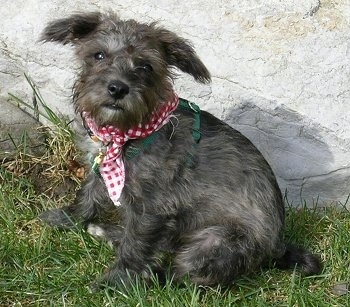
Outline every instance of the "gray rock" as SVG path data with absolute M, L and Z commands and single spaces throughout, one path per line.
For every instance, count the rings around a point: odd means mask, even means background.
M 44 137 L 43 130 L 40 131 L 41 124 L 36 119 L 20 109 L 20 108 L 0 98 L 0 116 L 1 120 L 0 125 L 0 161 L 10 158 L 17 153 L 17 150 L 26 150 L 27 153 L 32 154 L 40 154 L 43 149 Z
M 57 111 L 70 116 L 74 113 L 69 103 L 74 76 L 77 65 L 72 58 L 72 49 L 51 44 L 42 44 L 37 41 L 46 22 L 80 10 L 106 10 L 112 7 L 123 18 L 133 18 L 143 21 L 159 20 L 161 24 L 192 41 L 199 55 L 212 73 L 213 81 L 210 86 L 198 85 L 182 74 L 176 82 L 176 89 L 180 96 L 193 100 L 202 107 L 228 122 L 250 138 L 264 154 L 271 164 L 277 176 L 282 189 L 287 191 L 289 201 L 296 205 L 305 200 L 310 205 L 317 201 L 321 203 L 344 202 L 350 192 L 350 123 L 347 108 L 350 98 L 349 82 L 350 78 L 350 6 L 349 1 L 309 0 L 298 1 L 260 0 L 238 1 L 232 0 L 202 1 L 200 6 L 196 0 L 177 2 L 161 0 L 144 0 L 129 2 L 114 0 L 99 1 L 45 0 L 4 0 L 0 14 L 2 29 L 0 35 L 0 96 L 6 98 L 8 91 L 22 97 L 29 97 L 31 92 L 22 73 L 28 73 L 39 87 L 46 102 Z

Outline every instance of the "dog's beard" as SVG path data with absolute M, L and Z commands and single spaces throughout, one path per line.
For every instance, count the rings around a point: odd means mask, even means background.
M 74 104 L 78 113 L 84 112 L 88 112 L 99 126 L 112 125 L 122 130 L 126 130 L 134 126 L 147 120 L 149 116 L 150 111 L 147 105 L 141 95 L 131 94 L 124 98 L 119 100 L 114 99 L 105 94 L 94 91 L 83 91 L 75 96 Z
M 108 95 L 105 91 L 95 90 L 83 87 L 79 93 L 76 89 L 74 102 L 77 113 L 88 112 L 90 115 L 99 126 L 111 125 L 123 130 L 129 129 L 141 123 L 142 124 L 146 123 L 149 119 L 152 113 L 165 101 L 170 99 L 174 94 L 172 89 L 160 94 L 156 93 L 153 91 L 146 91 L 142 92 L 136 89 L 134 89 L 122 99 L 114 99 Z

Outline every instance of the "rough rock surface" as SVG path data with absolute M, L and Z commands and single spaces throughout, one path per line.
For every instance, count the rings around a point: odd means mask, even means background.
M 0 106 L 1 104 L 0 113 L 0 162 L 4 159 L 8 158 L 18 150 L 23 150 L 23 144 L 25 144 L 28 153 L 39 154 L 43 151 L 44 131 L 40 127 L 40 123 L 34 118 L 28 114 L 18 109 L 18 107 L 0 98 Z
M 76 64 L 72 59 L 72 49 L 51 44 L 42 44 L 37 41 L 46 22 L 80 10 L 106 10 L 113 8 L 123 18 L 134 18 L 146 22 L 158 20 L 163 25 L 192 41 L 198 53 L 213 75 L 213 83 L 206 86 L 198 85 L 188 77 L 181 75 L 176 82 L 176 89 L 180 95 L 196 102 L 204 109 L 208 110 L 223 119 L 249 137 L 264 154 L 273 167 L 282 189 L 287 191 L 288 199 L 295 205 L 304 200 L 311 204 L 318 199 L 325 204 L 334 201 L 344 202 L 350 192 L 350 124 L 347 105 L 350 100 L 350 2 L 346 0 L 301 0 L 297 1 L 261 0 L 238 1 L 232 0 L 190 0 L 186 1 L 150 0 L 131 1 L 61 0 L 2 0 L 0 42 L 0 96 L 6 99 L 8 92 L 30 99 L 31 91 L 22 73 L 27 73 L 38 84 L 47 103 L 64 114 L 72 115 L 72 109 L 69 103 Z M 6 113 L 2 104 L 0 111 L 1 122 Z

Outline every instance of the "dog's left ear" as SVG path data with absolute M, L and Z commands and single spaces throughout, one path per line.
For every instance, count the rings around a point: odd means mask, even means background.
M 81 39 L 87 36 L 93 32 L 101 22 L 101 14 L 97 12 L 92 13 L 88 13 L 71 15 L 70 17 L 56 20 L 48 24 L 45 28 L 41 37 L 41 41 L 52 41 L 59 42 L 63 44 L 67 44 L 70 43 L 74 45 L 76 43 Z
M 159 29 L 159 34 L 158 38 L 162 42 L 165 53 L 166 60 L 169 65 L 174 66 L 180 69 L 180 70 L 193 76 L 197 82 L 207 83 L 211 81 L 211 77 L 209 71 L 199 58 L 196 53 L 190 42 L 178 36 L 172 32 L 164 29 Z

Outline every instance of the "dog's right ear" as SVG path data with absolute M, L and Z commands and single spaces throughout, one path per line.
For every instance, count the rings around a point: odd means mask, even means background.
M 45 28 L 41 37 L 41 40 L 46 42 L 50 41 L 59 42 L 63 44 L 67 44 L 69 43 L 74 44 L 83 38 L 87 36 L 93 32 L 101 22 L 101 14 L 96 12 L 93 13 L 79 14 L 70 15 L 72 16 L 63 19 L 59 19 L 49 23 Z
M 158 28 L 156 23 L 151 24 L 154 28 L 156 32 L 157 38 L 162 44 L 165 54 L 165 59 L 168 65 L 176 67 L 182 71 L 191 75 L 198 81 L 202 83 L 208 83 L 211 81 L 211 77 L 209 71 L 203 63 L 199 58 L 190 42 L 178 36 L 174 33 L 163 28 Z

